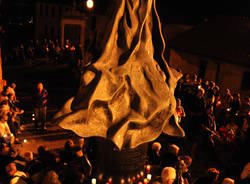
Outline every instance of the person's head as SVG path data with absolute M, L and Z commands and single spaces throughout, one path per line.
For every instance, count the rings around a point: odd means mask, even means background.
M 177 106 L 181 106 L 181 102 L 180 98 L 177 98 L 176 101 Z
M 4 79 L 3 78 L 2 83 L 3 87 L 7 86 L 7 81 Z
M 199 88 L 201 89 L 198 89 L 197 94 L 198 98 L 202 98 L 204 96 L 205 90 L 203 88 Z
M 224 178 L 222 182 L 222 184 L 234 184 L 235 182 L 233 179 L 229 178 Z
M 186 82 L 190 82 L 190 75 L 188 73 L 184 74 L 183 78 L 184 76 L 184 81 Z
M 52 170 L 50 172 L 49 170 L 46 174 L 44 179 L 43 180 L 42 184 L 61 184 L 60 180 L 57 178 L 59 178 L 56 172 Z
M 0 146 L 0 152 L 2 155 L 6 155 L 9 154 L 10 150 L 10 148 L 8 144 L 6 143 L 1 143 Z
M 29 162 L 33 160 L 34 159 L 33 154 L 31 151 L 26 152 L 24 153 L 24 157 L 25 161 Z
M 209 83 L 209 87 L 212 88 L 216 85 L 214 81 L 210 81 Z
M 182 158 L 184 162 L 187 167 L 190 167 L 192 163 L 192 158 L 190 156 L 186 155 L 185 154 Z
M 161 144 L 158 142 L 154 142 L 152 145 L 152 150 L 156 151 L 156 153 L 159 153 L 161 149 Z
M 226 94 L 231 95 L 231 93 L 230 89 L 226 89 Z
M 175 168 L 171 167 L 166 167 L 162 170 L 161 175 L 162 184 L 173 184 L 176 178 L 176 172 Z
M 194 74 L 192 76 L 192 82 L 197 82 L 197 76 L 198 75 Z
M 234 100 L 239 99 L 240 99 L 240 93 L 234 93 L 233 98 Z
M 213 93 L 216 94 L 218 93 L 220 89 L 219 86 L 218 87 L 217 85 L 213 87 Z
M 6 172 L 9 176 L 14 176 L 14 175 L 17 171 L 16 164 L 13 162 L 9 163 L 5 168 Z
M 37 85 L 37 89 L 40 93 L 43 89 L 43 85 L 40 81 Z
M 38 151 L 38 155 L 41 157 L 45 154 L 46 150 L 46 147 L 44 146 L 39 146 L 37 150 Z
M 2 108 L 0 110 L 0 122 L 5 122 L 9 119 L 8 118 L 9 111 L 6 110 Z
M 202 85 L 203 80 L 201 79 L 203 78 L 198 78 L 197 81 L 198 84 L 201 85 Z
M 74 143 L 72 139 L 70 139 L 66 141 L 64 147 L 65 150 L 70 150 L 74 145 Z
M 173 144 L 171 144 L 170 146 L 169 144 L 168 150 L 169 152 L 177 156 L 179 153 L 180 149 L 177 145 Z
M 214 168 L 209 168 L 207 171 L 207 175 L 210 180 L 214 182 L 218 180 L 220 173 L 220 171 L 218 169 Z
M 16 88 L 16 84 L 14 83 L 12 83 L 11 86 L 12 89 L 15 89 Z
M 79 146 L 82 148 L 84 145 L 84 141 L 85 143 L 84 138 L 79 138 L 78 141 Z

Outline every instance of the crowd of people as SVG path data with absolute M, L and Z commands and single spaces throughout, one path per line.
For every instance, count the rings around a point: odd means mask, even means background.
M 139 179 L 124 181 L 124 183 L 158 183 L 169 184 L 173 183 L 182 184 L 233 184 L 238 182 L 242 184 L 250 183 L 249 162 L 250 129 L 249 127 L 250 105 L 250 97 L 241 97 L 239 93 L 231 94 L 230 88 L 223 91 L 212 81 L 204 81 L 195 75 L 185 74 L 178 82 L 175 92 L 177 121 L 185 131 L 186 135 L 183 142 L 189 142 L 188 154 L 183 154 L 183 144 L 181 141 L 174 144 L 166 142 L 157 141 L 149 143 L 149 145 L 146 164 L 152 167 L 152 179 L 145 180 Z M 8 85 L 5 80 L 0 97 L 0 138 L 1 142 L 0 147 L 0 183 L 76 183 L 90 183 L 93 176 L 91 161 L 87 158 L 88 148 L 84 143 L 84 139 L 71 140 L 67 140 L 63 150 L 56 154 L 43 146 L 38 147 L 37 154 L 28 151 L 22 156 L 17 153 L 13 148 L 13 144 L 20 144 L 18 137 L 22 130 L 22 114 L 25 112 L 20 107 L 15 91 L 16 85 L 15 83 Z M 82 61 L 82 56 L 79 51 L 80 47 L 75 47 L 66 41 L 65 48 L 61 48 L 56 40 L 55 42 L 44 40 L 43 42 L 29 43 L 26 48 L 21 44 L 12 59 L 18 61 L 22 60 L 28 63 L 35 57 L 45 57 L 58 62 L 63 55 L 65 60 L 70 58 L 72 52 L 76 52 L 73 60 L 80 65 L 78 61 Z M 34 97 L 34 112 L 36 121 L 34 125 L 35 133 L 38 129 L 38 123 L 41 122 L 41 131 L 46 131 L 46 112 L 48 91 L 44 88 L 42 83 L 38 83 Z M 190 169 L 193 159 L 199 156 L 197 153 L 200 148 L 209 155 L 209 159 L 213 159 L 216 163 L 216 167 L 207 168 L 206 175 L 199 178 L 193 178 Z M 237 173 L 232 173 L 223 171 L 223 178 L 220 177 L 221 173 L 220 169 L 230 169 L 232 168 L 237 169 Z M 99 183 L 112 183 L 112 181 L 106 180 L 96 182 Z M 229 158 L 223 153 L 230 152 Z M 20 159 L 23 163 L 15 162 Z
M 65 61 L 73 65 L 77 65 L 77 67 L 82 67 L 80 66 L 84 64 L 83 61 L 82 45 L 80 43 L 78 44 L 74 44 L 69 41 L 71 40 L 65 40 L 65 44 L 63 48 L 58 41 L 58 40 L 53 41 L 53 40 L 44 39 L 42 40 L 37 40 L 35 41 L 31 40 L 28 42 L 24 43 L 20 43 L 12 47 L 9 50 L 5 58 L 6 58 L 6 63 L 13 64 L 23 64 L 30 65 L 31 67 L 33 60 L 39 58 L 43 58 L 52 63 L 64 63 Z

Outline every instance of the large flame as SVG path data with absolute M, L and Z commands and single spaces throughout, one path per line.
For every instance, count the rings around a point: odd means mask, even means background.
M 98 136 L 112 140 L 118 148 L 127 147 L 133 148 L 143 143 L 151 141 L 155 139 L 163 132 L 174 136 L 184 136 L 184 132 L 175 121 L 169 121 L 171 117 L 175 114 L 176 103 L 174 95 L 174 91 L 177 82 L 181 75 L 173 69 L 169 67 L 163 55 L 165 44 L 162 36 L 160 20 L 156 10 L 155 0 L 121 0 L 117 11 L 113 19 L 111 30 L 107 30 L 109 34 L 109 37 L 102 55 L 94 64 L 90 65 L 82 77 L 80 87 L 76 97 L 68 101 L 60 112 L 56 116 L 62 128 L 72 130 L 78 135 L 83 137 Z M 151 38 L 156 34 L 160 39 L 156 46 L 154 43 L 156 39 Z

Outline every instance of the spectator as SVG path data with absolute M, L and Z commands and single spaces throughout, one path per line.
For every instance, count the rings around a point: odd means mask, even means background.
M 224 109 L 227 109 L 231 107 L 231 104 L 233 100 L 233 95 L 232 97 L 231 93 L 229 89 L 226 89 L 226 93 L 222 99 L 222 105 Z
M 24 172 L 20 171 L 17 170 L 16 165 L 16 164 L 12 162 L 13 163 L 8 164 L 5 169 L 6 169 L 6 171 L 7 175 L 11 178 L 9 178 L 10 182 L 8 183 L 13 184 L 24 184 L 28 183 L 27 180 L 28 182 L 28 177 Z
M 150 164 L 155 165 L 159 165 L 161 161 L 161 153 L 160 155 L 161 148 L 161 144 L 158 142 L 154 142 L 148 152 L 149 162 Z
M 57 174 L 55 171 L 51 170 L 52 171 L 48 171 L 47 174 L 46 174 L 44 179 L 43 180 L 42 184 L 61 184 L 61 183 Z
M 13 134 L 11 132 L 9 126 L 7 122 L 8 118 L 8 112 L 4 111 L 5 110 L 0 110 L 0 138 L 3 143 L 6 143 L 10 145 L 13 143 L 14 143 L 15 138 Z
M 176 104 L 176 111 L 178 119 L 178 121 L 176 122 L 180 123 L 181 122 L 181 118 L 184 118 L 186 116 L 183 106 L 182 108 L 181 100 L 178 98 L 177 97 Z
M 204 135 L 206 140 L 209 140 L 208 144 L 209 143 L 211 143 L 213 147 L 215 146 L 215 142 L 214 142 L 217 137 L 218 139 L 218 134 L 216 129 L 216 125 L 215 118 L 213 114 L 213 106 L 207 106 L 206 109 L 206 115 L 205 113 L 202 123 L 203 136 Z
M 248 162 L 244 167 L 241 173 L 240 178 L 241 179 L 240 184 L 249 184 L 250 182 L 250 162 Z
M 191 184 L 191 171 L 190 173 L 189 167 L 191 166 L 192 162 L 192 158 L 190 156 L 186 155 L 182 156 L 180 156 L 179 159 L 179 169 L 182 171 L 180 171 L 185 184 Z
M 240 94 L 239 93 L 235 93 L 233 96 L 233 101 L 231 103 L 231 114 L 233 117 L 238 116 L 241 104 Z
M 207 171 L 206 176 L 202 177 L 197 180 L 196 181 L 194 184 L 214 184 L 218 183 L 219 176 L 220 174 L 219 170 L 218 170 L 215 168 L 209 168 Z
M 222 184 L 235 184 L 234 180 L 230 178 L 224 178 L 224 181 L 223 179 Z
M 168 146 L 167 152 L 162 154 L 162 160 L 161 158 L 162 168 L 163 168 L 167 166 L 170 166 L 176 168 L 177 166 L 179 161 L 178 160 L 179 153 L 180 149 L 177 145 L 173 144 L 172 144 Z
M 175 168 L 171 167 L 165 167 L 162 171 L 161 176 L 162 184 L 173 184 L 176 178 L 176 172 Z
M 40 162 L 42 166 L 42 168 L 46 168 L 55 166 L 56 164 L 56 157 L 52 152 L 48 151 L 47 147 L 43 146 L 39 146 L 38 149 L 38 159 Z
M 48 93 L 46 89 L 44 88 L 42 83 L 40 81 L 37 85 L 37 91 L 35 93 L 34 98 L 33 96 L 34 104 L 35 122 L 35 130 L 37 133 L 38 127 L 38 123 L 41 123 L 41 127 L 42 131 L 46 130 L 46 126 L 45 125 L 46 119 L 47 105 Z

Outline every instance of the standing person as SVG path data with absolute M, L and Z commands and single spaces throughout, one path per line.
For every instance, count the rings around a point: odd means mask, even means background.
M 37 89 L 35 93 L 33 99 L 34 97 L 34 104 L 35 122 L 35 131 L 39 130 L 38 129 L 38 125 L 39 121 L 41 124 L 41 128 L 43 132 L 46 128 L 45 125 L 46 119 L 47 105 L 47 101 L 48 93 L 46 89 L 44 88 L 42 83 L 40 81 L 37 85 Z

